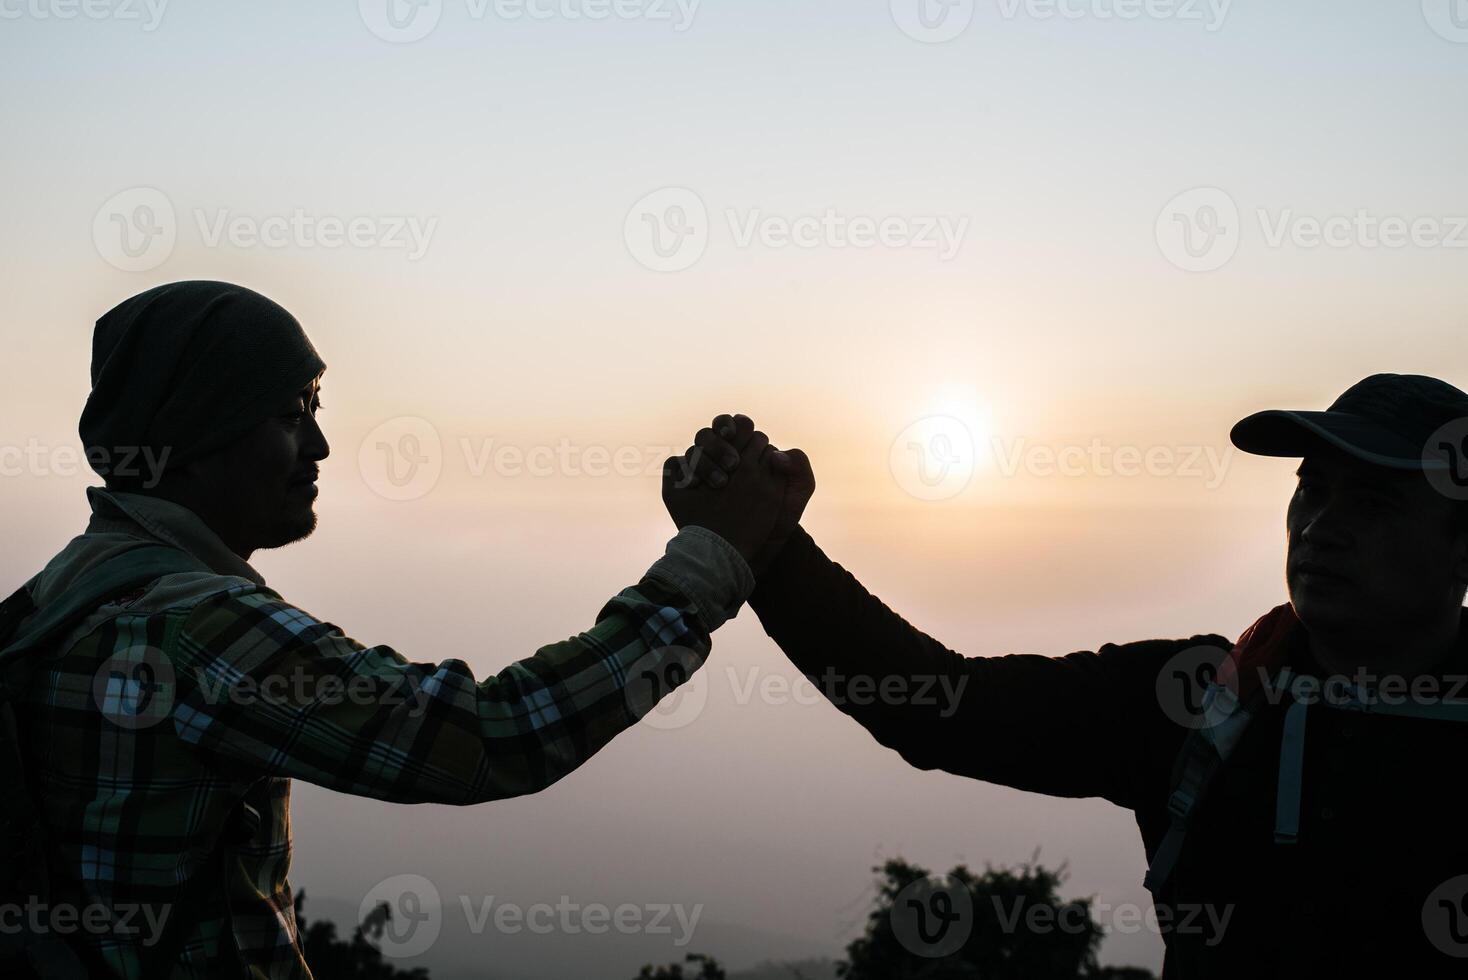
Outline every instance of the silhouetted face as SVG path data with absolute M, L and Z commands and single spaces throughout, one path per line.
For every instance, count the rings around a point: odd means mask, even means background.
M 189 503 L 234 552 L 246 558 L 254 549 L 278 547 L 310 535 L 318 521 L 313 506 L 317 491 L 318 461 L 327 457 L 330 448 L 314 416 L 320 407 L 320 377 L 234 443 L 184 467 L 189 477 Z
M 1299 483 L 1288 509 L 1287 583 L 1292 604 L 1307 628 L 1375 634 L 1404 627 L 1418 629 L 1462 605 L 1462 578 L 1468 571 L 1468 536 L 1455 518 L 1458 504 L 1434 490 L 1421 473 L 1372 466 L 1332 450 L 1306 456 L 1299 470 Z

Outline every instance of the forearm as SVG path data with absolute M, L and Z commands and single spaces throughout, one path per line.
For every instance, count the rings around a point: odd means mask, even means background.
M 867 591 L 850 573 L 827 557 L 805 531 L 798 529 L 762 576 L 749 601 L 765 629 L 792 661 L 840 710 L 856 719 L 880 741 L 923 768 L 948 767 L 941 750 L 949 733 L 970 709 L 977 662 L 966 659 L 917 629 Z
M 401 802 L 470 803 L 531 793 L 550 785 L 586 761 L 651 706 L 646 694 L 664 695 L 700 666 L 710 650 L 710 633 L 738 609 L 753 582 L 741 558 L 717 537 L 694 527 L 681 532 L 639 583 L 608 601 L 591 629 L 542 649 L 479 682 L 462 659 L 414 664 L 388 646 L 365 647 L 267 593 L 240 596 L 192 616 L 175 652 L 181 675 L 193 681 L 174 716 L 181 737 L 207 754 L 245 763 L 255 771 L 304 779 L 345 792 Z M 239 700 L 221 689 L 230 677 L 249 677 L 252 692 L 275 691 L 271 698 Z
M 1160 713 L 1154 692 L 1157 673 L 1167 658 L 1188 644 L 1180 641 L 1153 641 L 1053 657 L 1034 655 L 963 657 L 907 623 L 834 562 L 802 531 L 796 534 L 761 579 L 750 601 L 766 629 L 796 665 L 844 712 L 866 727 L 878 742 L 899 752 L 910 763 L 1026 790 L 1068 797 L 1102 796 L 1128 806 L 1136 799 L 1141 752 L 1109 751 L 1104 747 L 1145 745 Z M 853 686 L 867 678 L 861 697 Z M 881 694 L 884 680 L 892 697 Z

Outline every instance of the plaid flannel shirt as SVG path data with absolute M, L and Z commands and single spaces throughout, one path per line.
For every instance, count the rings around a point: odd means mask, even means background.
M 166 500 L 93 488 L 93 522 L 43 572 L 36 591 L 39 603 L 60 592 L 78 569 L 142 538 L 182 547 L 211 570 L 163 576 L 141 593 L 102 607 L 40 663 L 22 714 L 31 777 L 50 830 L 54 908 L 103 909 L 109 925 L 74 932 L 117 977 L 140 978 L 140 955 L 176 915 L 181 895 L 197 896 L 171 976 L 307 977 L 290 886 L 289 780 L 299 778 L 344 792 L 391 801 L 467 804 L 537 792 L 571 772 L 631 724 L 708 656 L 711 632 L 735 613 L 754 585 L 750 571 L 733 547 L 703 528 L 683 528 L 640 582 L 608 601 L 590 630 L 542 649 L 481 682 L 461 660 L 414 664 L 389 646 L 365 646 L 282 599 L 189 510 Z

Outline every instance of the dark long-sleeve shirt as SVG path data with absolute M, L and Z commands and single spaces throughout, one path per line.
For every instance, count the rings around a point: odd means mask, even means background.
M 1468 724 L 1373 715 L 1312 704 L 1305 750 L 1300 832 L 1294 844 L 1275 843 L 1276 791 L 1285 702 L 1261 712 L 1214 781 L 1188 835 L 1188 844 L 1157 911 L 1174 925 L 1160 931 L 1167 947 L 1167 977 L 1468 976 L 1468 919 L 1468 852 L 1460 826 L 1460 774 Z M 1149 860 L 1168 828 L 1174 762 L 1189 730 L 1167 703 L 1168 673 L 1200 646 L 1226 650 L 1231 642 L 1216 634 L 1106 646 L 1058 657 L 1027 655 L 965 658 L 909 624 L 822 552 L 808 535 L 799 530 L 757 585 L 750 602 L 768 633 L 837 707 L 913 765 L 1061 797 L 1100 797 L 1134 811 Z M 1467 658 L 1460 657 L 1440 689 L 1448 695 Z M 1226 921 L 1224 929 L 1208 928 L 1206 912 Z M 1294 668 L 1315 674 L 1313 663 L 1302 659 Z M 1200 929 L 1181 929 L 1185 916 Z

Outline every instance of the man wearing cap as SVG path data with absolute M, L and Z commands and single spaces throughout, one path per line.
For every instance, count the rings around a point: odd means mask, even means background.
M 315 527 L 316 478 L 329 445 L 316 419 L 324 363 L 293 316 L 248 288 L 215 282 L 178 282 L 151 289 L 110 310 L 95 326 L 91 393 L 79 424 L 83 445 L 107 487 L 90 487 L 91 523 L 39 574 L 30 596 L 42 613 L 99 564 L 140 545 L 164 545 L 181 567 L 103 605 L 35 665 L 34 680 L 17 712 L 32 793 L 44 819 L 52 907 L 108 910 L 107 928 L 73 929 L 88 975 L 130 977 L 307 977 L 287 876 L 290 863 L 289 794 L 292 777 L 361 796 L 405 803 L 469 804 L 537 792 L 570 773 L 631 724 L 708 656 L 710 633 L 736 613 L 754 584 L 751 569 L 774 527 L 782 482 L 758 480 L 761 444 L 749 441 L 737 495 L 681 494 L 672 503 L 680 530 L 640 581 L 609 599 L 591 628 L 477 681 L 457 650 L 438 662 L 412 661 L 388 646 L 366 646 L 288 602 L 248 563 L 254 552 L 305 538 Z M 494 639 L 476 634 L 465 645 L 477 652 Z
M 1302 459 L 1286 518 L 1288 602 L 1265 614 L 1234 643 L 1216 634 L 1113 645 L 1062 656 L 963 657 L 902 620 L 796 527 L 757 583 L 750 601 L 769 635 L 838 708 L 911 763 L 1051 796 L 1105 798 L 1134 812 L 1145 847 L 1168 978 L 1468 976 L 1468 831 L 1461 817 L 1463 759 L 1468 758 L 1468 511 L 1468 395 L 1442 381 L 1420 376 L 1376 375 L 1353 386 L 1324 412 L 1267 411 L 1247 417 L 1232 430 L 1233 444 L 1250 453 Z M 696 442 L 696 474 L 710 478 L 743 435 L 726 440 L 704 431 Z M 886 682 L 890 691 L 961 690 L 956 708 L 942 699 L 872 697 Z M 801 459 L 791 482 L 812 480 Z

